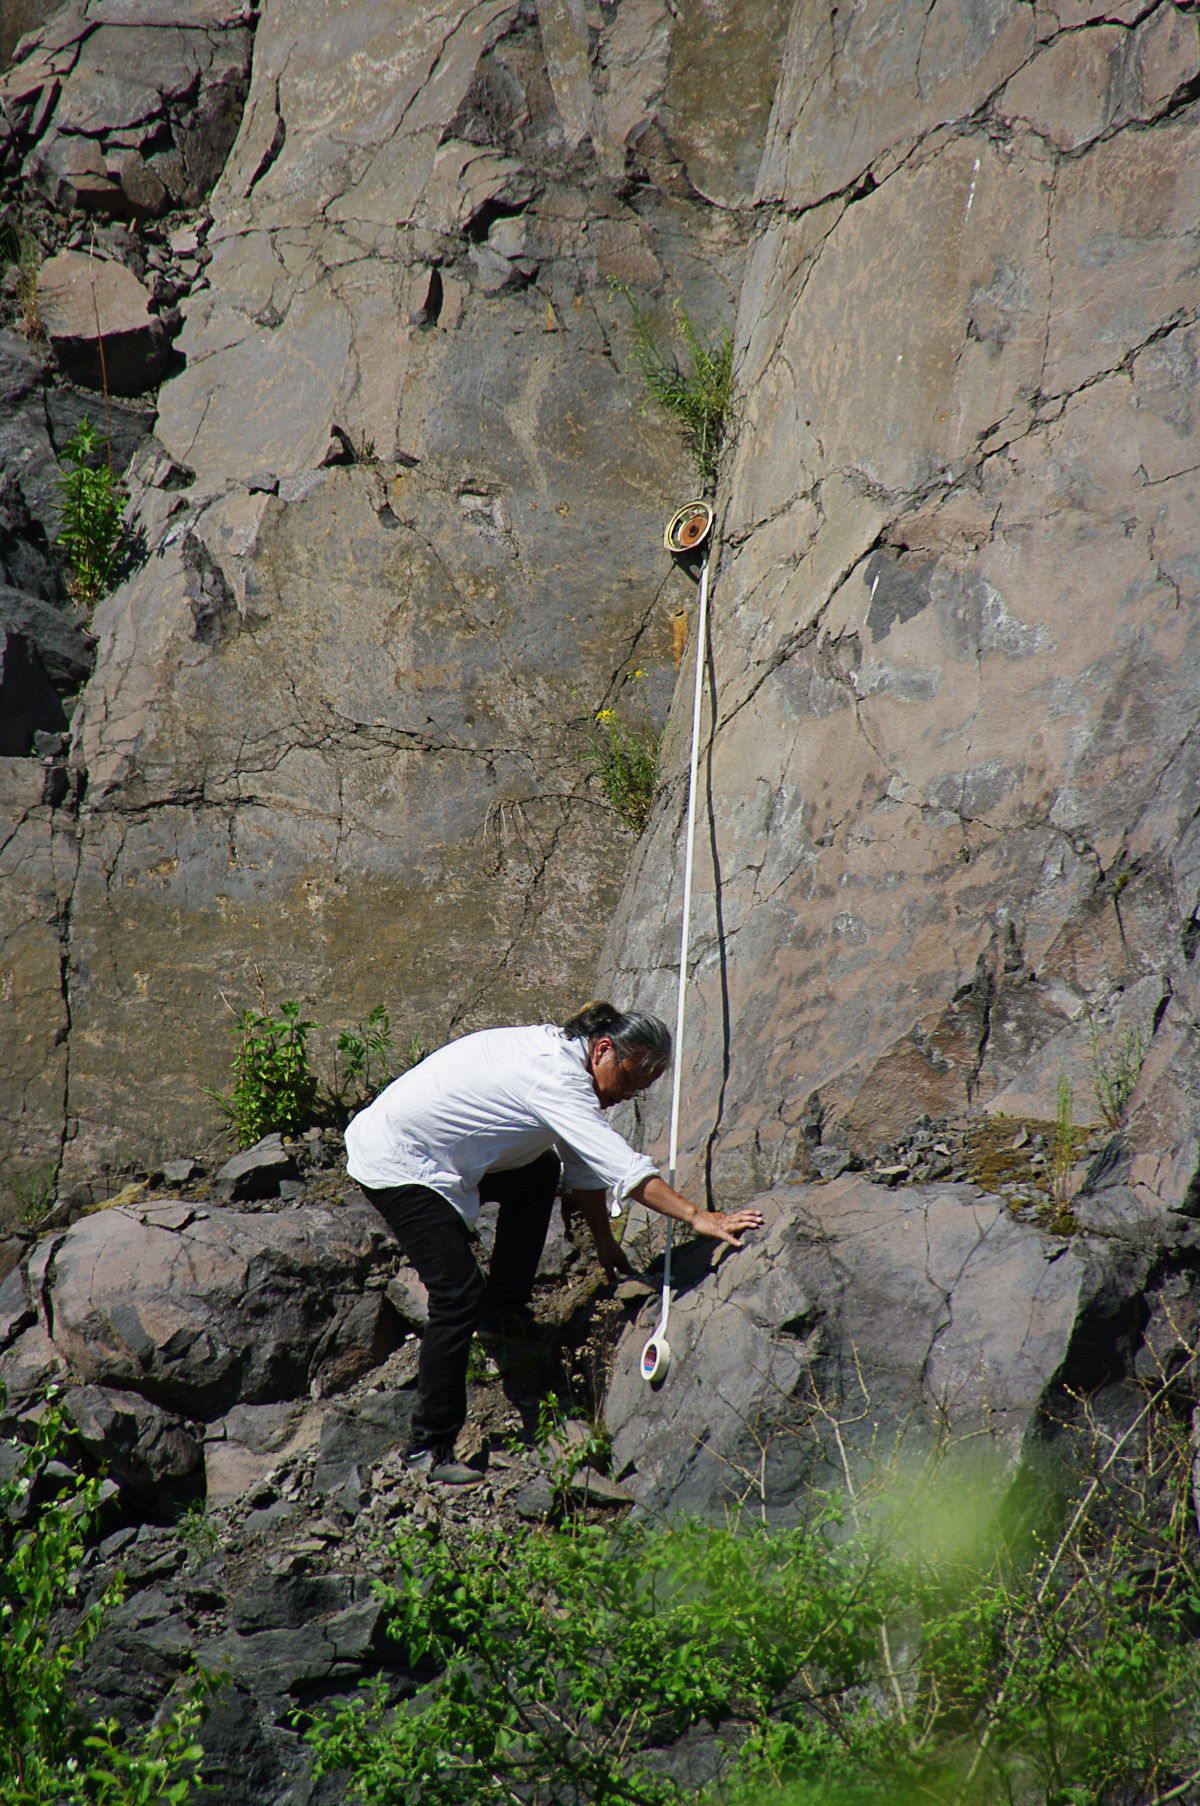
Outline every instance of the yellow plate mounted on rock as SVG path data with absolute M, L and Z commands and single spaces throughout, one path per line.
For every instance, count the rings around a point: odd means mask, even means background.
M 690 553 L 698 549 L 708 537 L 714 520 L 714 511 L 709 504 L 700 499 L 689 503 L 675 512 L 664 534 L 664 547 L 671 553 Z

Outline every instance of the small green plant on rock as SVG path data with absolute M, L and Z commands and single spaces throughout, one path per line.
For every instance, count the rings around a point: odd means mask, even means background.
M 234 1030 L 239 1040 L 232 1064 L 233 1085 L 229 1094 L 210 1092 L 233 1126 L 240 1149 L 252 1146 L 268 1134 L 296 1135 L 311 1121 L 318 1093 L 318 1078 L 310 1063 L 306 1039 L 315 1023 L 301 1016 L 299 1003 L 291 999 L 280 1004 L 278 1017 L 271 1015 L 260 979 L 261 1009 L 246 1008 L 238 1014 Z
M 1095 1022 L 1090 1021 L 1090 1042 L 1096 1099 L 1106 1124 L 1114 1130 L 1122 1125 L 1145 1058 L 1146 1049 L 1140 1028 L 1136 1025 L 1127 1026 L 1120 1036 L 1106 1043 L 1102 1040 Z
M 111 449 L 107 461 L 96 464 L 100 436 L 86 416 L 64 447 L 61 463 L 63 471 L 58 484 L 62 498 L 63 524 L 56 543 L 65 549 L 74 573 L 69 585 L 75 598 L 90 613 L 111 585 L 122 542 L 124 495 L 111 470 Z
M 1070 1176 L 1075 1160 L 1076 1137 L 1073 1109 L 1073 1087 L 1064 1070 L 1060 1069 L 1056 1089 L 1056 1117 L 1051 1149 L 1051 1195 L 1054 1202 L 1065 1206 L 1070 1201 Z
M 396 1060 L 389 1012 L 383 1004 L 378 1004 L 353 1030 L 343 1031 L 337 1038 L 334 1059 L 334 1080 L 328 1094 L 328 1103 L 336 1120 L 344 1124 L 354 1114 L 365 1107 L 400 1074 L 419 1064 L 430 1051 L 425 1043 L 414 1035 Z
M 371 1101 L 392 1080 L 391 1059 L 393 1040 L 389 1014 L 383 1004 L 378 1004 L 354 1030 L 341 1032 L 336 1043 L 334 1084 L 331 1093 L 335 1108 L 340 1114 L 349 1115 Z
M 611 1459 L 611 1444 L 605 1432 L 595 1423 L 587 1424 L 569 1416 L 555 1393 L 550 1391 L 538 1404 L 536 1442 L 546 1464 L 555 1498 L 561 1507 L 569 1504 L 572 1484 L 582 1470 L 591 1469 L 598 1473 L 607 1472 Z
M 216 1518 L 210 1514 L 201 1502 L 189 1507 L 176 1524 L 176 1530 L 180 1540 L 197 1558 L 203 1558 L 215 1551 L 221 1540 L 221 1528 Z
M 15 267 L 15 295 L 21 329 L 30 341 L 39 342 L 45 338 L 39 303 L 39 271 L 42 258 L 41 247 L 36 237 L 22 221 L 6 224 L 0 233 L 0 251 L 6 261 Z
M 20 1220 L 23 1227 L 35 1231 L 44 1224 L 48 1217 L 55 1198 L 55 1177 L 53 1168 L 12 1179 L 11 1184 L 20 1208 Z
M 643 672 L 633 672 L 633 680 L 638 689 L 640 718 L 632 726 L 612 708 L 600 709 L 589 725 L 589 745 L 582 757 L 598 780 L 613 810 L 622 824 L 639 834 L 648 817 L 656 791 L 658 763 L 658 738 L 651 727 Z
M 731 330 L 723 325 L 709 337 L 702 336 L 681 300 L 674 303 L 676 349 L 664 349 L 627 284 L 613 283 L 613 288 L 630 307 L 633 323 L 633 357 L 650 395 L 677 420 L 703 483 L 715 483 L 721 453 L 728 429 L 733 377 L 733 344 Z

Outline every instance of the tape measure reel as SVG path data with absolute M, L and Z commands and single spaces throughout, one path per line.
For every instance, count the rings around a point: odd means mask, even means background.
M 664 533 L 664 548 L 673 553 L 689 553 L 698 549 L 708 537 L 714 520 L 714 511 L 708 503 L 702 500 L 697 500 L 688 503 L 674 514 Z
M 669 1346 L 662 1334 L 655 1334 L 646 1344 L 642 1352 L 640 1367 L 641 1377 L 649 1384 L 661 1383 L 666 1376 L 669 1368 L 671 1355 Z

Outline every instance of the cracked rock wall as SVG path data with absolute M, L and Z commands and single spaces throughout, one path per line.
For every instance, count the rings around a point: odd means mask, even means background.
M 703 852 L 685 1057 L 685 1180 L 729 1204 L 807 1169 L 801 1118 L 865 1156 L 926 1110 L 937 1116 L 972 1104 L 1052 1118 L 1059 1070 L 1073 1078 L 1077 1121 L 1096 1119 L 1089 1037 L 1137 1028 L 1152 1046 L 1133 1114 L 1132 1143 L 1155 1168 L 1158 1205 L 1182 1203 L 1197 1162 L 1193 951 L 1197 943 L 1198 490 L 1196 284 L 1200 190 L 1197 15 L 1171 5 L 936 4 L 796 5 L 756 191 L 758 227 L 742 288 L 737 329 L 739 428 L 722 486 L 699 842 Z M 672 775 L 610 934 L 603 985 L 670 1013 L 678 945 L 687 723 L 674 717 L 666 746 Z M 663 1151 L 665 1099 L 646 1107 L 647 1143 Z
M 174 372 L 159 393 L 156 434 L 129 477 L 145 562 L 96 612 L 96 670 L 73 721 L 75 787 L 57 817 L 79 866 L 48 865 L 49 827 L 35 810 L 20 819 L 37 864 L 39 953 L 4 962 L 19 990 L 62 980 L 40 1027 L 4 1074 L 4 1161 L 26 1173 L 53 1167 L 61 1194 L 109 1196 L 120 1174 L 213 1146 L 221 1122 L 204 1089 L 227 1080 L 232 1006 L 293 996 L 332 1033 L 385 1002 L 401 1045 L 505 1019 L 553 1017 L 588 995 L 631 848 L 581 761 L 588 719 L 640 668 L 660 720 L 675 680 L 674 650 L 694 586 L 662 554 L 664 521 L 695 484 L 677 436 L 628 371 L 628 311 L 609 284 L 632 283 L 664 326 L 677 295 L 704 326 L 733 315 L 786 24 L 783 0 L 595 8 L 496 0 L 394 9 L 363 0 L 261 6 L 242 128 L 204 216 Z M 54 1093 L 30 1120 L 34 1082 Z

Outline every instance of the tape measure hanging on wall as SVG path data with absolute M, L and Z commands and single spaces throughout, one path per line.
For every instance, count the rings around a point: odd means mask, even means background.
M 714 514 L 710 504 L 697 500 L 676 511 L 664 535 L 664 547 L 676 555 L 692 553 L 708 541 L 701 574 L 695 638 L 696 654 L 687 808 L 684 875 L 668 1160 L 668 1184 L 675 1189 L 681 1092 L 687 964 L 690 940 L 690 920 L 695 831 L 695 816 L 704 660 L 707 635 L 709 577 L 713 551 L 712 532 Z M 660 1315 L 656 1329 L 642 1351 L 640 1370 L 646 1383 L 661 1384 L 670 1369 L 671 1351 L 666 1337 L 671 1303 L 671 1259 L 673 1222 L 668 1218 Z

